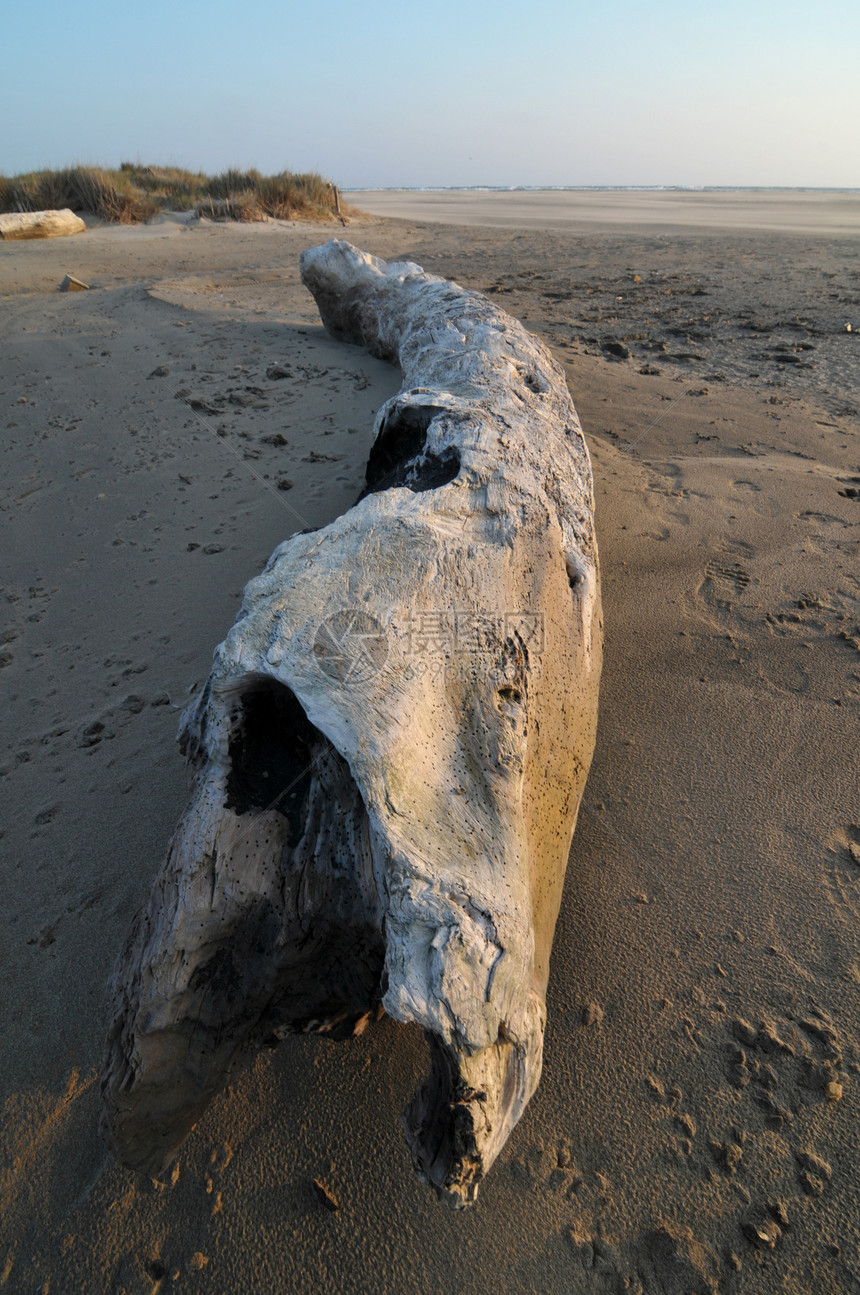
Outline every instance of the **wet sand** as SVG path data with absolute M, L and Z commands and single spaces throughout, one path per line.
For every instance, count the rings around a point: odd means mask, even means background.
M 594 461 L 607 634 L 598 746 L 574 842 L 555 946 L 543 1081 L 471 1211 L 452 1215 L 414 1179 L 398 1120 L 427 1060 L 420 1031 L 385 1020 L 348 1045 L 296 1039 L 263 1056 L 201 1118 L 169 1183 L 153 1184 L 116 1166 L 98 1142 L 98 1070 L 106 1017 L 105 984 L 129 919 L 146 894 L 186 796 L 185 772 L 174 742 L 177 719 L 235 614 L 241 589 L 283 537 L 343 512 L 360 489 L 375 409 L 399 386 L 395 370 L 327 337 L 298 278 L 298 252 L 341 228 L 183 224 L 89 232 L 67 240 L 0 246 L 5 602 L 0 659 L 5 690 L 2 835 L 0 1281 L 11 1292 L 430 1291 L 732 1293 L 860 1289 L 860 1215 L 856 1201 L 860 1059 L 860 813 L 856 766 L 860 677 L 860 240 L 812 213 L 808 229 L 687 228 L 672 236 L 655 226 L 564 228 L 490 225 L 503 203 L 482 194 L 478 224 L 370 217 L 350 223 L 346 238 L 387 258 L 408 258 L 489 295 L 545 341 L 565 366 Z M 88 293 L 56 293 L 66 271 L 93 285 Z M 340 1208 L 325 1210 L 311 1184 L 324 1180 Z

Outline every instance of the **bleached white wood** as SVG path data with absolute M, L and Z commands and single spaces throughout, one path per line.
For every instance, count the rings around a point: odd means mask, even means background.
M 571 837 L 593 749 L 602 640 L 590 462 L 562 370 L 541 344 L 488 300 L 407 264 L 388 264 L 335 240 L 302 256 L 302 275 L 331 334 L 401 364 L 403 389 L 379 411 L 363 499 L 330 526 L 286 540 L 247 588 L 237 621 L 215 654 L 211 679 L 183 717 L 182 742 L 194 773 L 193 795 L 147 903 L 136 918 L 112 982 L 114 1015 L 103 1082 L 107 1137 L 125 1162 L 157 1172 L 165 1166 L 211 1096 L 253 1047 L 299 1029 L 342 1034 L 362 1027 L 380 1002 L 395 1019 L 422 1024 L 431 1044 L 432 1072 L 403 1118 L 417 1172 L 455 1206 L 469 1203 L 535 1089 L 540 1076 L 549 957 Z
M 64 236 L 85 231 L 86 226 L 83 220 L 69 209 L 34 212 L 0 214 L 0 239 L 28 239 Z

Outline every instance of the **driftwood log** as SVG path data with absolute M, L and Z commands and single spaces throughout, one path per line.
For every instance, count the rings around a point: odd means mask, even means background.
M 402 1118 L 417 1172 L 456 1208 L 470 1202 L 537 1085 L 541 1068 L 549 957 L 571 838 L 593 749 L 602 640 L 590 462 L 562 371 L 543 346 L 489 301 L 407 263 L 389 264 L 337 241 L 303 253 L 302 275 L 331 334 L 402 366 L 403 389 L 379 411 L 364 493 L 354 508 L 320 531 L 295 535 L 276 549 L 262 574 L 248 584 L 236 623 L 215 653 L 211 678 L 183 716 L 179 739 L 193 771 L 193 793 L 149 898 L 134 920 L 112 981 L 113 1013 L 103 1080 L 105 1134 L 122 1161 L 157 1175 L 165 1169 L 213 1094 L 258 1045 L 300 1031 L 342 1037 L 360 1030 L 381 1005 L 395 1020 L 423 1025 L 430 1045 L 431 1073 Z
M 0 214 L 0 239 L 9 240 L 15 239 L 19 240 L 63 236 L 84 232 L 86 228 L 84 221 L 69 209 L 49 210 L 37 212 Z

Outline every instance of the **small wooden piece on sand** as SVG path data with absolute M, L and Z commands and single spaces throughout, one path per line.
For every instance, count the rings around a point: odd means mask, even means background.
M 86 231 L 86 225 L 80 217 L 68 209 L 20 213 L 8 213 L 0 214 L 0 239 L 9 240 L 16 240 L 66 236 Z
M 403 1117 L 417 1173 L 456 1208 L 469 1203 L 535 1090 L 541 1071 L 549 958 L 571 838 L 594 744 L 602 639 L 590 461 L 562 370 L 541 344 L 488 300 L 408 264 L 388 264 L 335 240 L 302 256 L 302 274 L 332 335 L 401 365 L 404 386 L 379 412 L 362 498 L 351 510 L 322 530 L 295 535 L 276 549 L 263 573 L 248 584 L 237 622 L 216 652 L 211 678 L 183 716 L 181 739 L 194 779 L 191 799 L 148 900 L 134 919 L 113 979 L 113 1016 L 103 1080 L 106 1137 L 125 1164 L 161 1174 L 216 1091 L 260 1045 L 300 1031 L 345 1038 L 381 1005 L 395 1020 L 421 1024 L 430 1043 L 431 1073 Z
M 59 287 L 59 291 L 64 292 L 84 291 L 89 289 L 89 285 L 85 283 L 81 280 L 67 273 L 64 277 Z

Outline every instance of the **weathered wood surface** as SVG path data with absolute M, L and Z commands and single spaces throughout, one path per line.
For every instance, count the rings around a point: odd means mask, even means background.
M 89 285 L 72 275 L 66 274 L 60 284 L 59 289 L 60 292 L 72 292 L 89 290 Z
M 0 238 L 7 240 L 45 238 L 70 235 L 85 231 L 86 226 L 83 220 L 68 209 L 50 210 L 36 212 L 0 214 Z
M 106 1137 L 126 1164 L 163 1171 L 213 1094 L 260 1043 L 298 1031 L 344 1035 L 361 1028 L 381 1003 L 394 1019 L 422 1024 L 431 1043 L 432 1072 L 403 1118 L 417 1172 L 454 1206 L 469 1203 L 535 1089 L 541 1070 L 548 964 L 569 847 L 594 743 L 602 637 L 590 462 L 562 371 L 543 346 L 488 300 L 406 264 L 387 264 L 336 240 L 302 255 L 302 274 L 332 335 L 401 364 L 403 389 L 380 410 L 364 495 L 353 508 L 323 530 L 295 535 L 276 549 L 263 573 L 248 584 L 236 623 L 216 652 L 210 680 L 182 718 L 181 741 L 194 775 L 192 797 L 149 898 L 133 922 L 113 980 L 113 1016 L 103 1081 Z

